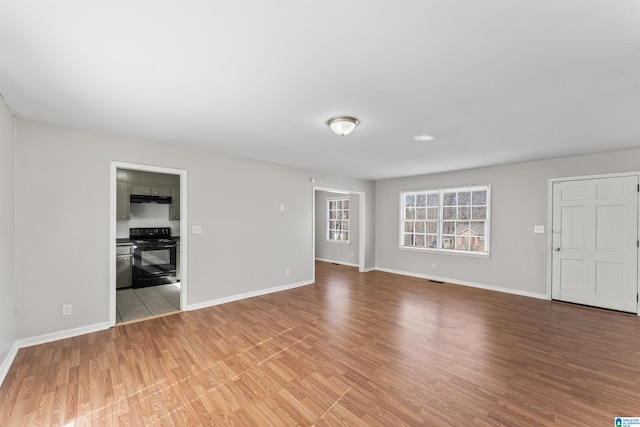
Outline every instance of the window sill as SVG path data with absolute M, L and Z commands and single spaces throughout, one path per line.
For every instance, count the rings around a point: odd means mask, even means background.
M 462 251 L 441 249 L 431 248 L 416 248 L 401 246 L 399 246 L 399 250 L 404 251 L 413 252 L 432 253 L 452 255 L 466 256 L 470 257 L 479 258 L 490 258 L 490 252 L 480 252 Z
M 333 240 L 327 239 L 326 241 L 327 243 L 331 243 L 343 245 L 350 245 L 350 241 L 338 240 Z

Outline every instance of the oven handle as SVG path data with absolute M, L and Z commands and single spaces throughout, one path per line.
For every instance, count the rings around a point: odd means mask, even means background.
M 138 246 L 134 245 L 133 247 L 134 249 L 143 250 L 150 250 L 169 249 L 176 248 L 176 244 L 167 244 L 167 245 L 147 246 Z

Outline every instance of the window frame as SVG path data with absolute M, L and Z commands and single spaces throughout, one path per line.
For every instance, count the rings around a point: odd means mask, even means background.
M 348 196 L 341 196 L 337 197 L 328 197 L 326 200 L 326 229 L 325 238 L 328 243 L 332 243 L 350 245 L 351 243 L 351 232 L 352 234 L 351 225 L 351 198 Z M 337 229 L 331 229 L 331 222 L 336 220 L 347 223 L 347 229 L 341 229 L 341 231 L 346 231 L 348 234 L 348 239 L 344 240 L 340 239 L 331 239 L 330 236 L 332 230 L 337 231 Z M 339 209 L 343 216 L 345 211 L 349 213 L 348 217 L 347 219 L 341 218 L 339 219 L 330 217 L 331 207 L 331 202 L 335 202 L 333 201 L 340 202 L 348 201 L 349 206 L 346 210 L 343 206 Z
M 478 185 L 434 188 L 414 190 L 401 191 L 399 195 L 399 237 L 398 241 L 400 250 L 462 255 L 478 257 L 490 257 L 491 241 L 491 184 L 480 184 Z M 486 208 L 486 213 L 484 221 L 485 226 L 484 231 L 485 246 L 484 251 L 475 251 L 463 249 L 455 249 L 443 248 L 443 223 L 445 222 L 444 215 L 444 194 L 454 192 L 478 191 L 486 191 L 486 204 L 481 206 Z M 405 204 L 407 195 L 418 195 L 423 193 L 426 197 L 425 208 L 433 207 L 433 205 L 429 205 L 429 195 L 438 194 L 438 213 L 436 221 L 436 247 L 420 246 L 405 246 L 405 227 L 407 207 Z M 427 215 L 423 220 L 426 224 L 429 220 Z M 425 229 L 425 235 L 430 234 Z M 468 220 L 471 222 L 472 218 Z

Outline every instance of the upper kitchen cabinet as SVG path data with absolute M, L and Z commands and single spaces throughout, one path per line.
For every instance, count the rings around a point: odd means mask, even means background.
M 172 198 L 172 202 L 170 208 L 170 220 L 180 220 L 180 187 L 170 187 L 170 194 Z
M 129 184 L 129 191 L 130 195 L 142 195 L 165 196 L 171 196 L 171 187 L 167 186 L 156 185 L 136 184 Z
M 129 199 L 128 184 L 123 182 L 117 182 L 117 191 L 116 216 L 117 220 L 129 220 Z
M 180 220 L 180 175 L 175 175 L 143 171 L 124 169 L 118 169 L 117 181 L 117 220 L 126 220 L 130 219 L 130 196 L 146 196 L 171 197 L 171 203 L 169 206 L 169 220 L 175 221 Z

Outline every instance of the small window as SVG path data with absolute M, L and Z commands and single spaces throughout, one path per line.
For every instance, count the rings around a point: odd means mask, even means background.
M 350 235 L 350 200 L 347 196 L 346 198 L 331 198 L 327 199 L 327 240 L 346 243 L 349 243 Z
M 439 189 L 400 193 L 401 202 L 400 247 L 417 249 L 459 252 L 469 252 L 489 255 L 489 223 L 490 185 L 474 187 Z

